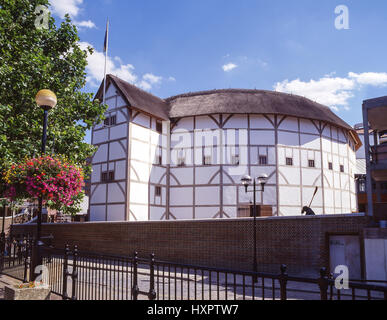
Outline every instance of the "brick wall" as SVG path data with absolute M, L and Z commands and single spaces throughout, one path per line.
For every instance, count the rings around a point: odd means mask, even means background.
M 125 255 L 131 255 L 136 249 L 142 257 L 147 257 L 149 253 L 155 252 L 157 258 L 161 260 L 199 265 L 237 269 L 251 270 L 253 258 L 253 219 L 248 217 L 243 219 L 147 222 L 115 222 L 60 224 L 48 224 L 43 226 L 43 234 L 54 234 L 54 245 L 59 248 L 64 248 L 65 244 L 78 245 L 80 249 L 95 252 Z M 327 233 L 360 233 L 367 224 L 367 217 L 360 215 L 329 215 L 312 217 L 281 217 L 257 218 L 257 248 L 259 271 L 278 272 L 280 263 L 288 264 L 289 273 L 310 272 L 316 275 L 321 266 L 327 266 L 328 262 Z M 31 230 L 31 226 L 13 226 L 14 233 L 25 233 Z

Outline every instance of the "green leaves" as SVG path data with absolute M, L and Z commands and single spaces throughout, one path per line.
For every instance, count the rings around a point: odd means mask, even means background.
M 49 22 L 49 29 L 36 29 L 35 24 L 36 17 L 35 8 L 39 5 L 49 6 L 48 0 L 0 0 L 0 81 L 2 88 L 0 92 L 0 172 L 4 171 L 9 164 L 40 153 L 42 129 L 43 111 L 37 107 L 34 100 L 36 94 L 40 89 L 47 88 L 56 93 L 58 100 L 57 108 L 49 112 L 47 150 L 54 153 L 65 155 L 71 160 L 83 167 L 88 173 L 90 168 L 86 168 L 86 158 L 92 156 L 95 148 L 83 142 L 86 131 L 92 127 L 93 123 L 100 122 L 105 111 L 105 107 L 93 102 L 93 93 L 83 92 L 86 81 L 85 68 L 87 64 L 86 53 L 78 45 L 79 38 L 76 27 L 72 24 L 69 15 L 58 27 L 51 15 Z

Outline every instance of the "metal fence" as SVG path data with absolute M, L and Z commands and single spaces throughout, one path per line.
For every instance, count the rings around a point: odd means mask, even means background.
M 142 299 L 159 300 L 287 300 L 291 299 L 312 300 L 387 300 L 387 285 L 363 282 L 349 282 L 349 289 L 336 290 L 334 278 L 327 273 L 326 269 L 322 268 L 319 275 L 314 278 L 288 276 L 286 265 L 280 266 L 278 274 L 258 273 L 173 263 L 157 260 L 153 254 L 147 259 L 139 258 L 137 253 L 126 257 L 98 254 L 79 251 L 76 246 L 72 249 L 68 245 L 64 250 L 59 250 L 48 246 L 42 251 L 44 264 L 47 275 L 46 280 L 51 287 L 53 293 L 59 295 L 65 300 L 138 300 Z M 28 281 L 31 239 L 25 238 L 12 242 L 11 248 L 7 253 L 4 266 L 2 272 L 23 281 Z

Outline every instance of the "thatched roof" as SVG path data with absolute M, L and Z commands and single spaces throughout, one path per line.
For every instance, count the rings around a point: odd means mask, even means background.
M 123 80 L 115 76 L 108 74 L 106 82 L 108 87 L 110 83 L 113 83 L 120 92 L 122 97 L 126 100 L 128 106 L 154 116 L 163 120 L 168 120 L 168 106 L 165 101 Z M 95 97 L 102 101 L 103 99 L 103 81 Z
M 284 115 L 315 120 L 321 120 L 350 131 L 360 147 L 361 143 L 354 129 L 335 114 L 328 107 L 303 97 L 295 95 L 277 92 L 261 90 L 230 89 L 206 91 L 184 94 L 171 97 L 164 100 L 154 96 L 112 75 L 107 75 L 107 83 L 113 82 L 121 92 L 123 96 L 127 101 L 129 106 L 165 120 L 170 119 L 176 119 L 191 116 L 217 114 L 221 113 L 230 114 L 265 114 Z M 100 98 L 102 95 L 102 85 L 96 97 Z
M 286 115 L 303 118 L 326 121 L 353 131 L 353 128 L 346 123 L 332 112 L 330 108 L 300 96 L 271 91 L 257 90 L 231 89 L 226 89 L 184 94 L 166 99 L 170 106 L 169 114 L 170 118 L 177 118 L 185 116 L 221 113 L 252 114 L 269 114 Z

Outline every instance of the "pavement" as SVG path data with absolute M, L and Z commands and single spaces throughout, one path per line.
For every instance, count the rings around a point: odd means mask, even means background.
M 175 268 L 155 269 L 155 289 L 157 296 L 157 300 L 265 300 L 280 300 L 280 286 L 278 280 L 265 279 L 259 278 L 257 283 L 252 284 L 252 278 L 239 275 L 212 272 L 197 270 L 191 270 Z M 91 267 L 90 262 L 79 261 L 77 286 L 75 292 L 78 300 L 130 300 L 133 277 L 130 267 L 99 263 L 94 263 Z M 319 286 L 315 283 L 287 282 L 287 300 L 320 300 Z M 138 297 L 139 300 L 148 300 L 146 293 L 150 290 L 150 269 L 140 265 L 138 269 L 138 287 L 141 292 Z M 47 265 L 50 270 L 51 277 L 49 281 L 54 292 L 61 293 L 62 289 L 62 268 L 55 268 L 55 264 Z M 22 282 L 5 275 L 0 275 L 0 300 L 4 298 L 4 286 L 19 284 Z M 367 293 L 363 290 L 356 290 L 356 300 L 367 300 Z M 342 291 L 341 300 L 352 300 L 352 290 Z M 69 276 L 67 283 L 67 292 L 70 297 L 72 293 L 72 280 Z M 379 293 L 373 292 L 371 297 L 383 299 L 383 295 Z M 50 300 L 61 300 L 60 296 L 52 294 Z M 69 272 L 72 273 L 72 261 L 69 261 Z M 337 299 L 336 289 L 333 289 L 335 299 Z

